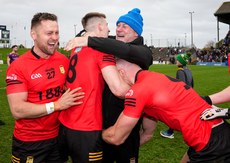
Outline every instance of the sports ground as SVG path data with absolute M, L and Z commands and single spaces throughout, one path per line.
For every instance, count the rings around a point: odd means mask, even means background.
M 162 123 L 159 123 L 159 124 L 152 140 L 148 143 L 144 145 L 140 148 L 140 163 L 178 163 L 181 158 L 185 152 L 187 147 L 184 143 L 181 135 L 179 132 L 175 132 L 175 138 L 173 139 L 162 138 L 159 133 L 162 129 L 168 128 Z M 201 95 L 208 95 L 219 91 L 228 86 L 230 82 L 230 75 L 228 72 L 228 66 L 205 66 L 187 65 L 192 71 L 195 85 L 194 89 Z M 0 127 L 0 163 L 6 163 L 10 162 L 11 150 L 11 143 L 14 121 L 11 115 L 8 104 L 5 91 L 5 73 L 7 66 L 6 64 L 0 64 L 0 120 L 4 121 L 6 124 Z M 151 71 L 155 71 L 163 73 L 173 77 L 175 77 L 176 72 L 177 68 L 176 65 L 152 65 L 150 68 Z M 225 107 L 230 107 L 230 103 L 226 103 L 218 106 Z M 0 49 L 0 53 L 3 53 L 2 49 Z

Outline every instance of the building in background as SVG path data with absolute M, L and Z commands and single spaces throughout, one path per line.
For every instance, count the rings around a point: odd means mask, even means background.
M 8 30 L 6 29 L 6 25 L 0 25 L 0 47 L 10 47 L 10 30 Z

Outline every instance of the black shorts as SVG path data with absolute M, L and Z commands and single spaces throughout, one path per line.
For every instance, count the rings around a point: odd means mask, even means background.
M 140 119 L 137 124 L 132 131 L 123 144 L 122 144 L 118 146 L 110 144 L 108 144 L 105 142 L 104 141 L 103 148 L 104 154 L 103 159 L 103 163 L 114 163 L 114 161 L 117 163 L 138 163 L 139 150 L 140 144 L 140 138 L 139 134 L 141 121 Z
M 60 127 L 58 139 L 59 148 L 62 160 L 63 161 L 67 161 L 69 155 L 71 158 L 73 163 L 87 163 L 91 162 L 96 163 L 101 163 L 102 161 L 103 154 L 102 147 L 102 131 L 83 131 L 73 130 L 66 127 L 61 124 Z
M 209 142 L 208 143 L 205 147 L 205 148 L 198 152 L 196 152 L 191 148 L 189 148 L 188 153 L 189 158 L 191 163 L 205 162 L 206 163 L 230 163 L 230 124 L 226 122 L 224 122 L 224 123 L 212 129 L 212 131 Z
M 26 142 L 19 140 L 14 137 L 13 136 L 12 149 L 12 155 L 11 159 L 12 163 L 37 163 L 45 162 L 50 163 L 63 163 L 60 158 L 60 155 L 58 149 L 57 138 L 40 141 Z

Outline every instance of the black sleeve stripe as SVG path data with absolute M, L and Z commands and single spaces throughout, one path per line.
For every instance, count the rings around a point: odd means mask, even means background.
M 124 100 L 129 101 L 136 101 L 136 98 L 127 98 Z
M 110 62 L 116 63 L 114 62 L 116 61 L 109 59 L 111 60 L 107 59 L 103 59 L 103 61 Z
M 103 61 L 113 62 L 114 64 L 115 61 L 114 56 L 110 56 L 106 55 L 107 56 L 103 56 Z
M 126 97 L 125 102 L 124 104 L 128 106 L 132 106 L 135 107 L 136 105 L 136 98 L 127 98 Z
M 125 103 L 133 104 L 137 104 L 136 103 L 135 101 L 125 101 Z
M 22 82 L 18 80 L 6 80 L 7 86 L 15 84 L 22 84 Z
M 125 104 L 125 105 L 135 107 L 136 105 L 129 104 Z
M 110 55 L 104 55 L 103 58 L 114 58 L 114 56 Z

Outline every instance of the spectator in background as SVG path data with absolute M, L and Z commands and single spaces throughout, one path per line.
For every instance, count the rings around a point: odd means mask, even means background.
M 230 44 L 230 30 L 229 30 L 224 39 L 224 44 L 225 46 L 229 46 Z
M 7 62 L 8 66 L 14 61 L 19 58 L 18 50 L 18 46 L 17 45 L 13 45 L 12 48 L 12 52 L 7 55 Z
M 178 79 L 184 82 L 189 86 L 193 88 L 194 85 L 192 73 L 190 69 L 186 66 L 188 62 L 191 55 L 191 54 L 189 51 L 188 53 L 180 54 L 179 53 L 176 57 L 176 64 L 178 67 L 178 69 L 176 75 L 176 79 Z M 160 132 L 161 136 L 165 137 L 166 138 L 170 138 L 170 139 L 174 138 L 174 130 L 170 128 L 167 130 L 165 130 Z

